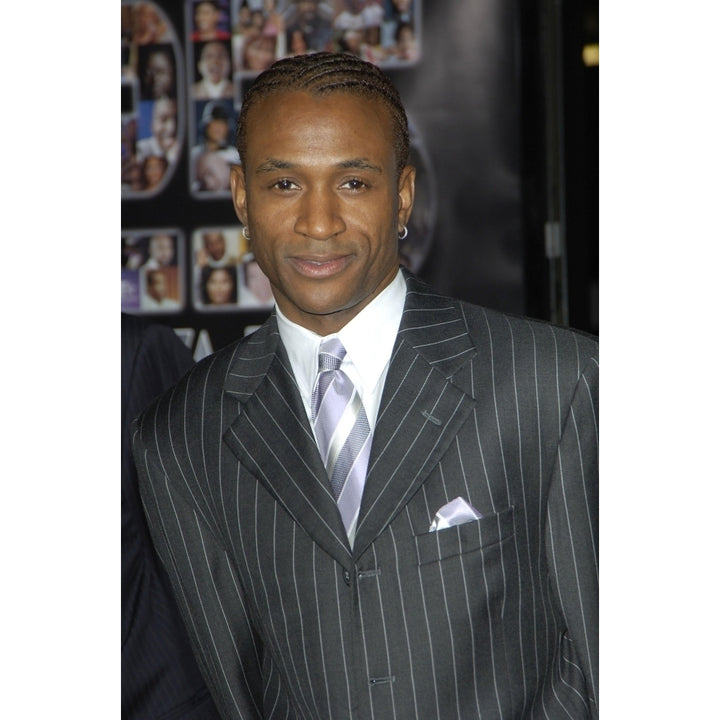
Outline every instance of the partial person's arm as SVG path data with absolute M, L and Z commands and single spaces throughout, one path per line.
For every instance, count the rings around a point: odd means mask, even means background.
M 546 531 L 546 550 L 549 570 L 560 616 L 567 625 L 561 641 L 560 680 L 566 692 L 581 694 L 589 717 L 598 718 L 598 367 L 596 359 L 591 359 L 583 369 L 565 419 L 551 478 Z
M 121 473 L 122 565 L 122 659 L 121 713 L 126 720 L 145 720 L 149 718 L 171 717 L 177 720 L 218 720 L 219 716 L 192 654 L 188 637 L 175 602 L 169 580 L 153 547 L 140 499 L 137 474 L 131 452 L 131 420 L 153 400 L 178 381 L 194 364 L 190 351 L 171 328 L 123 313 L 121 317 L 122 397 L 122 469 Z
M 136 424 L 133 437 L 134 452 L 140 478 L 141 495 L 155 545 L 169 576 L 202 673 L 223 718 L 242 720 L 259 720 L 263 718 L 263 691 L 261 673 L 263 649 L 251 627 L 245 594 L 238 581 L 238 574 L 215 529 L 209 526 L 208 509 L 193 492 L 187 478 L 165 471 L 162 461 L 154 450 L 155 418 L 146 414 L 143 418 L 145 443 Z

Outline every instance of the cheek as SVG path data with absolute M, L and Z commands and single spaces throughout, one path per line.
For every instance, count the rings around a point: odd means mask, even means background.
M 277 274 L 275 270 L 277 263 L 273 257 L 266 243 L 253 241 L 252 245 L 252 249 L 255 259 L 263 272 L 266 276 L 272 279 L 276 278 Z
M 278 249 L 278 244 L 259 239 L 265 236 L 258 232 L 257 239 L 251 242 L 251 250 L 260 269 L 271 285 L 275 287 L 281 287 L 285 284 L 282 279 L 283 270 L 281 253 Z

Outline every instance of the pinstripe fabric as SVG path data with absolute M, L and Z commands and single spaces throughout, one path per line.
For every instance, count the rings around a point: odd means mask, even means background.
M 193 657 L 185 629 L 177 609 L 168 578 L 155 553 L 142 508 L 136 469 L 131 454 L 131 421 L 148 403 L 179 380 L 193 365 L 191 353 L 169 327 L 150 323 L 125 313 L 121 314 L 122 387 L 121 557 L 122 563 L 122 654 L 121 717 L 125 720 L 217 720 L 218 716 Z
M 437 296 L 408 273 L 408 294 L 376 425 L 354 546 L 349 547 L 273 316 L 257 333 L 201 362 L 188 378 L 143 414 L 136 425 L 134 441 L 145 507 L 159 552 L 167 566 L 207 682 L 225 718 L 352 719 L 597 718 L 597 346 L 592 338 L 538 322 L 512 317 Z M 432 533 L 427 530 L 437 509 L 461 495 L 484 515 L 480 520 Z

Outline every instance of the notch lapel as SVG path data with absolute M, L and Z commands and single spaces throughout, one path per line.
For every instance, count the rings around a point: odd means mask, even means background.
M 256 387 L 241 406 L 240 411 L 224 435 L 224 441 L 247 471 L 251 473 L 320 546 L 346 568 L 350 565 L 350 550 L 340 515 L 330 490 L 329 484 L 285 350 L 276 331 L 274 350 L 252 368 L 247 361 L 237 360 L 228 377 L 258 375 L 259 379 Z M 232 379 L 225 388 L 227 393 L 234 393 Z
M 457 302 L 431 293 L 427 287 L 412 276 L 407 276 L 408 291 L 403 317 L 390 364 L 375 432 L 353 554 L 357 558 L 386 527 L 415 493 L 444 454 L 475 405 L 475 400 L 453 382 L 453 375 L 477 353 L 470 341 L 464 319 Z

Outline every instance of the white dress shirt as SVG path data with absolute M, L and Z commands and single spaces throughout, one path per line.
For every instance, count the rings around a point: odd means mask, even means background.
M 402 316 L 406 292 L 406 284 L 402 274 L 399 270 L 393 281 L 357 315 L 338 332 L 327 337 L 338 336 L 347 352 L 341 367 L 356 387 L 363 403 L 371 430 L 374 430 L 390 359 Z M 286 348 L 307 414 L 311 419 L 311 395 L 318 372 L 318 353 L 321 342 L 327 339 L 287 319 L 280 310 L 276 308 L 280 336 Z

